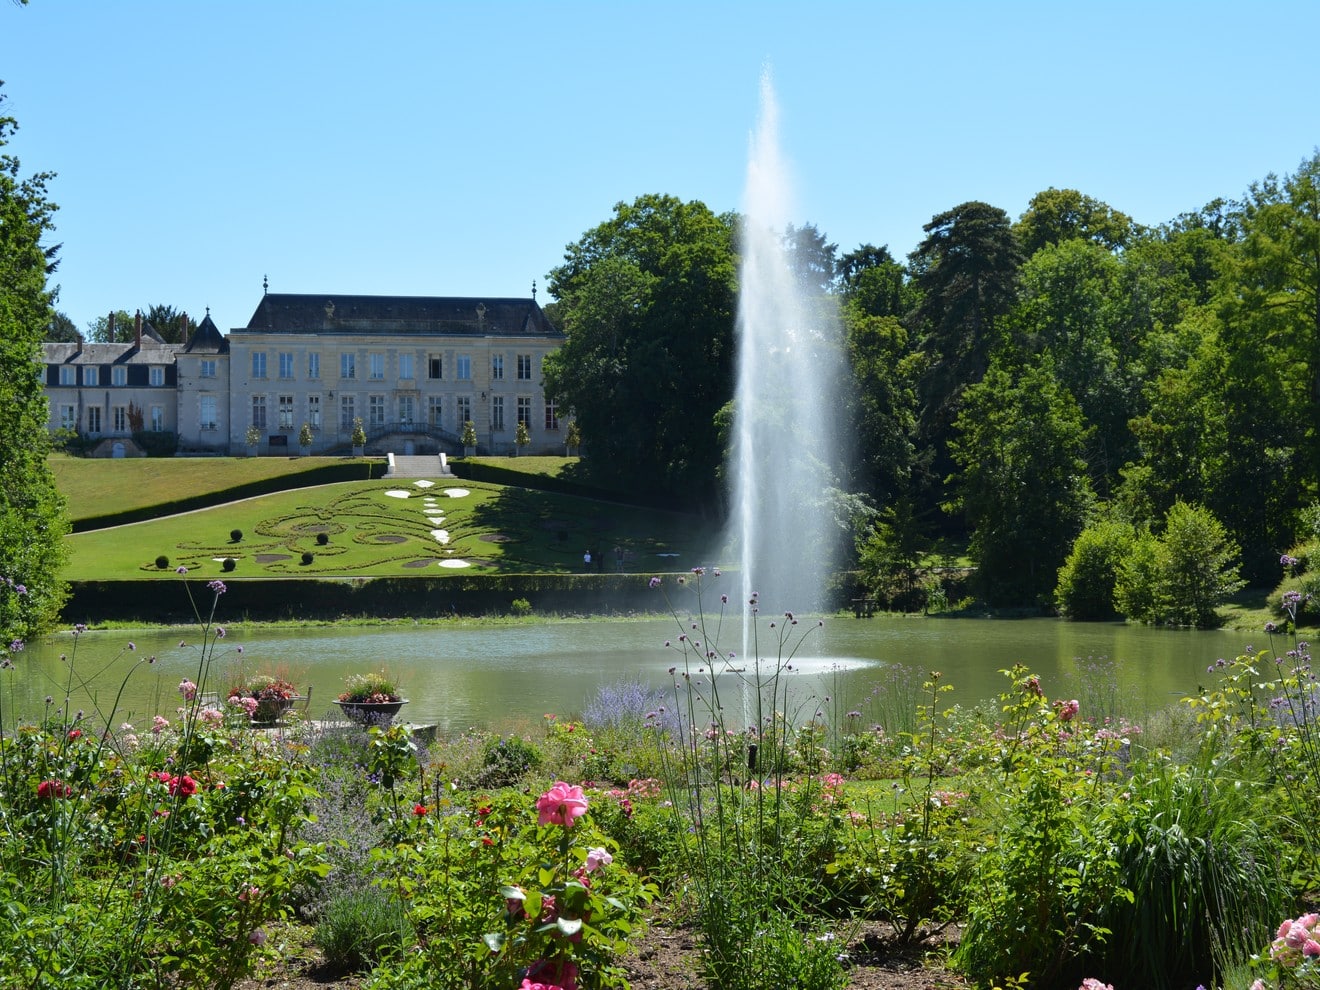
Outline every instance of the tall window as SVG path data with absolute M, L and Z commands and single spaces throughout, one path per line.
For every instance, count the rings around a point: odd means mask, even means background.
M 351 395 L 343 395 L 340 401 L 340 426 L 342 430 L 351 430 L 353 426 L 353 422 L 356 416 L 355 407 L 355 398 Z
M 282 379 L 292 379 L 294 376 L 294 355 L 290 352 L 280 352 L 278 356 L 279 370 L 279 377 Z
M 427 402 L 428 406 L 428 423 L 431 427 L 438 428 L 442 427 L 443 420 L 442 413 L 442 398 L 439 396 L 428 396 Z
M 491 427 L 492 431 L 500 431 L 504 430 L 504 397 L 497 395 L 492 397 L 491 414 Z
M 471 380 L 472 375 L 471 368 L 471 359 L 469 355 L 457 355 L 457 379 L 462 380 Z
M 204 430 L 214 430 L 218 429 L 217 412 L 217 401 L 215 396 L 202 394 L 199 398 L 199 429 Z
M 59 384 L 62 386 L 72 386 L 76 385 L 76 369 L 71 366 L 61 366 L 59 370 Z
M 150 408 L 150 427 L 152 431 L 159 432 L 164 431 L 164 407 L 160 405 L 152 405 Z
M 369 398 L 369 414 L 368 421 L 370 426 L 378 428 L 383 427 L 386 421 L 385 410 L 386 410 L 385 397 L 382 395 L 371 395 Z
M 319 352 L 309 352 L 307 356 L 307 377 L 312 380 L 316 380 L 320 378 L 320 369 Z
M 517 357 L 517 379 L 523 381 L 527 381 L 531 380 L 531 376 L 532 358 L 530 354 L 519 354 Z
M 321 428 L 321 410 L 320 395 L 313 394 L 308 396 L 307 400 L 308 406 L 308 422 L 311 427 L 318 430 Z
M 98 406 L 89 406 L 86 411 L 87 413 L 87 432 L 90 434 L 99 434 L 101 431 L 101 408 Z
M 461 396 L 456 398 L 456 422 L 459 427 L 472 419 L 471 412 L 471 397 Z
M 491 376 L 492 380 L 502 380 L 504 377 L 504 355 L 496 354 L 492 356 L 492 363 Z
M 264 379 L 267 375 L 267 356 L 265 352 L 254 352 L 252 354 L 252 377 L 255 379 Z
M 545 404 L 545 412 L 544 425 L 546 430 L 559 430 L 559 425 L 556 402 L 547 400 Z
M 82 370 L 82 386 L 95 386 L 99 384 L 99 369 L 95 366 L 84 366 Z M 96 432 L 99 432 L 99 428 Z
M 280 430 L 292 430 L 294 418 L 294 397 L 291 395 L 280 395 L 278 398 L 278 421 Z
M 199 369 L 199 376 L 202 378 L 216 378 L 217 364 L 216 359 L 201 359 Z
M 111 382 L 112 386 L 122 386 L 126 385 L 126 367 L 117 365 L 112 367 Z
M 68 430 L 72 430 L 76 429 L 77 420 L 76 407 L 71 404 L 60 405 L 60 428 Z
M 114 433 L 123 433 L 128 431 L 128 425 L 127 408 L 123 406 L 114 406 L 112 409 L 112 428 Z
M 442 379 L 443 362 L 441 356 L 437 355 L 430 355 L 428 358 L 428 379 L 435 380 Z
M 267 423 L 267 407 L 265 395 L 254 395 L 252 398 L 252 409 L 251 424 L 261 430 L 266 429 Z
M 151 366 L 149 370 L 149 385 L 156 387 L 164 386 L 164 368 L 161 366 Z
M 415 400 L 413 396 L 399 396 L 398 403 L 399 420 L 401 424 L 412 424 L 415 417 Z
M 369 354 L 369 375 L 371 380 L 382 380 L 385 376 L 385 368 L 384 354 L 374 352 Z
M 355 354 L 350 352 L 346 352 L 340 354 L 340 361 L 341 365 L 340 376 L 341 379 L 355 379 L 356 375 L 355 366 Z
M 398 358 L 399 362 L 399 379 L 410 380 L 414 378 L 414 355 L 410 353 L 401 353 Z
M 531 426 L 531 397 L 521 396 L 517 398 L 517 421 L 529 427 Z

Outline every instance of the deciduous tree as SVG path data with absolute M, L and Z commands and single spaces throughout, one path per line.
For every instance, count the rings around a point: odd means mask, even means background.
M 703 204 L 661 195 L 649 195 L 615 206 L 614 215 L 567 248 L 564 263 L 550 273 L 549 292 L 556 298 L 567 341 L 545 364 L 545 388 L 561 407 L 572 409 L 587 441 L 585 464 L 591 473 L 693 502 L 711 498 L 717 490 L 717 468 L 723 456 L 715 419 L 733 393 L 736 262 L 733 247 L 734 219 L 716 215 Z
M 18 158 L 0 153 L 0 478 L 0 589 L 0 642 L 27 637 L 49 626 L 57 617 L 67 591 L 59 576 L 66 554 L 63 538 L 69 528 L 63 505 L 46 459 L 50 446 L 47 424 L 47 403 L 43 390 L 39 346 L 53 318 L 52 293 L 46 282 L 54 266 L 53 252 L 41 240 L 52 228 L 55 205 L 46 199 L 49 172 L 22 177 Z M 0 93 L 0 148 L 5 147 L 17 125 L 13 118 L 3 113 L 4 96 Z

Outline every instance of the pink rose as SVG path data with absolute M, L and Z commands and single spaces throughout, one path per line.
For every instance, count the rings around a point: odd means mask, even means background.
M 569 785 L 559 780 L 537 800 L 537 807 L 539 814 L 538 825 L 555 824 L 571 827 L 573 821 L 587 812 L 588 804 L 581 787 Z
M 585 865 L 586 871 L 590 873 L 603 866 L 609 865 L 612 861 L 613 857 L 607 850 L 602 847 L 596 847 L 589 850 L 586 858 Z

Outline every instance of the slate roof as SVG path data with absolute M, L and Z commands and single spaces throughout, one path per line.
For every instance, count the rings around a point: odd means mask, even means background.
M 143 324 L 142 346 L 138 348 L 134 342 L 106 343 L 43 343 L 43 362 L 49 364 L 101 365 L 117 364 L 121 365 L 138 364 L 154 365 L 173 364 L 181 345 L 165 343 L 149 324 Z
M 518 336 L 563 337 L 563 333 L 551 325 L 535 299 L 291 294 L 269 293 L 264 295 L 246 327 L 232 332 L 347 334 L 484 336 Z
M 197 325 L 182 352 L 192 354 L 229 354 L 229 342 L 220 332 L 208 313 L 201 323 Z

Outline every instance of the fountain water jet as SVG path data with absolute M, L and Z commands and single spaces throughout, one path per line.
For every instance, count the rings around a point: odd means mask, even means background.
M 810 611 L 823 604 L 824 584 L 833 567 L 833 520 L 825 495 L 835 485 L 836 437 L 835 414 L 842 401 L 839 390 L 841 358 L 838 319 L 831 300 L 807 293 L 792 271 L 783 243 L 792 204 L 786 170 L 778 147 L 778 111 L 768 73 L 762 76 L 760 120 L 750 146 L 741 237 L 742 260 L 737 325 L 738 349 L 734 420 L 733 501 L 728 542 L 740 562 L 744 603 L 756 592 L 763 612 Z

